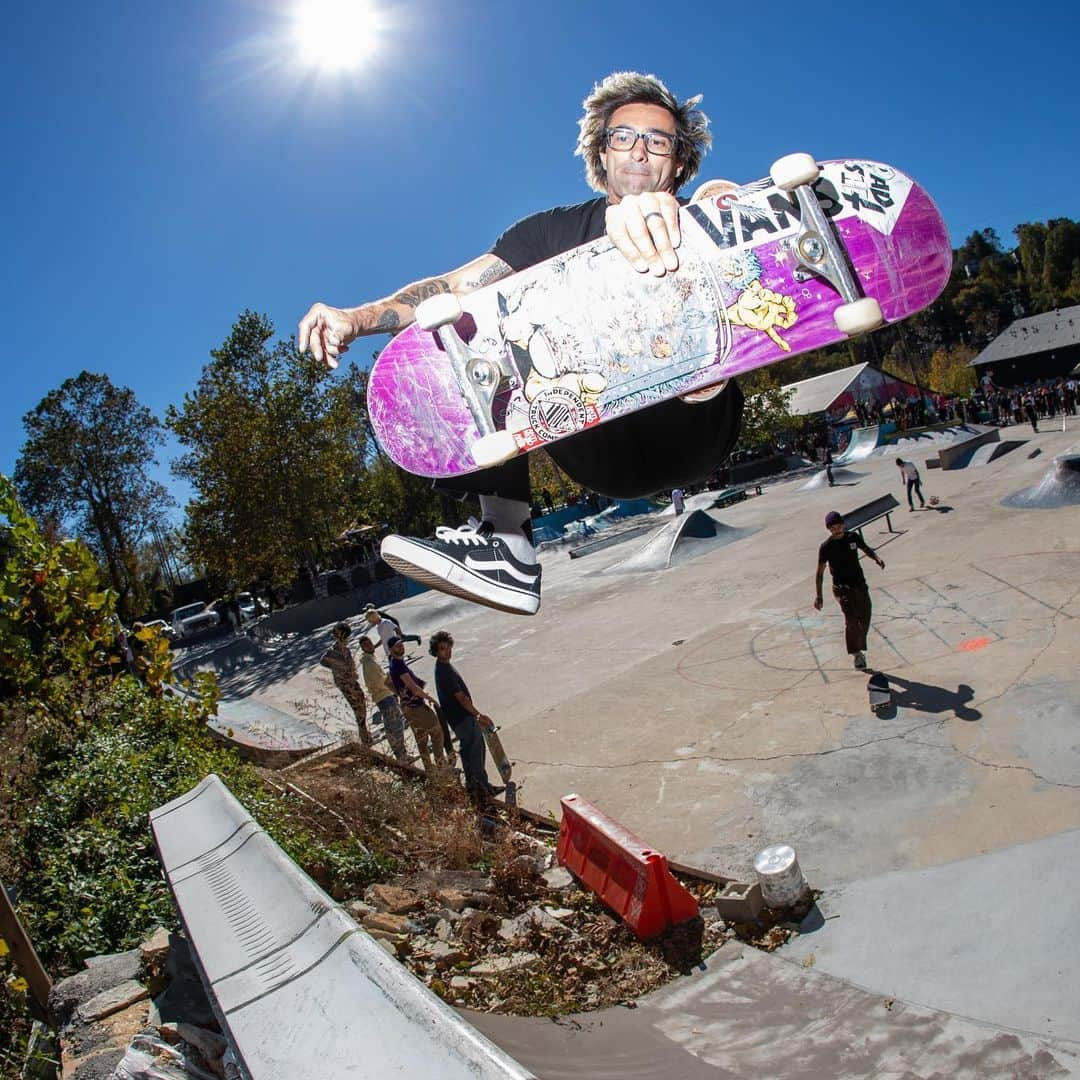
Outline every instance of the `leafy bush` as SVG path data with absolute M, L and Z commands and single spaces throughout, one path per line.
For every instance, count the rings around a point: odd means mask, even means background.
M 44 965 L 54 978 L 73 972 L 91 955 L 133 947 L 156 925 L 175 927 L 177 919 L 158 861 L 148 820 L 149 811 L 185 793 L 211 772 L 217 773 L 253 816 L 298 864 L 340 896 L 388 875 L 393 863 L 349 838 L 318 838 L 296 821 L 287 802 L 270 792 L 258 773 L 212 737 L 205 720 L 216 709 L 217 685 L 212 675 L 198 675 L 190 697 L 167 692 L 172 678 L 167 642 L 151 631 L 139 632 L 138 677 L 125 671 L 119 651 L 113 592 L 102 587 L 100 572 L 86 548 L 77 542 L 50 540 L 18 504 L 8 479 L 0 480 L 0 880 L 17 887 L 17 907 Z M 26 1000 L 0 957 L 0 1031 L 0 1077 L 15 1076 L 30 1026 Z

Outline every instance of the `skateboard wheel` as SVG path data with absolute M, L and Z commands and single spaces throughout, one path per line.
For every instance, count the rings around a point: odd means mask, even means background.
M 422 301 L 415 309 L 415 321 L 423 330 L 433 331 L 442 326 L 455 323 L 461 318 L 463 312 L 458 297 L 451 293 L 441 293 Z
M 835 325 L 844 334 L 852 336 L 873 330 L 883 325 L 884 319 L 879 302 L 873 297 L 865 297 L 858 300 L 841 305 L 834 312 Z
M 500 464 L 516 456 L 519 451 L 513 436 L 510 432 L 504 430 L 483 436 L 472 445 L 472 456 L 479 467 L 488 467 Z
M 789 191 L 799 186 L 815 183 L 820 174 L 820 169 L 813 157 L 805 153 L 794 153 L 781 158 L 774 162 L 770 170 L 770 176 L 776 187 Z

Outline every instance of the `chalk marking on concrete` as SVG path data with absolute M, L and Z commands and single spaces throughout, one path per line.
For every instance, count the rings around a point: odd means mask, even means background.
M 961 606 L 958 602 L 949 600 L 948 598 L 923 578 L 916 578 L 915 580 L 924 585 L 939 597 L 946 604 L 965 616 L 989 633 L 993 634 L 997 640 L 1004 640 L 1003 636 L 965 608 Z
M 795 616 L 797 620 L 805 642 L 813 658 L 818 671 L 824 683 L 829 685 L 830 681 L 818 657 L 800 614 L 796 611 Z

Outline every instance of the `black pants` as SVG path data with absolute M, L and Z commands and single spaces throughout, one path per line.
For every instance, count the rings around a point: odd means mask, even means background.
M 872 610 L 871 598 L 866 583 L 859 585 L 834 585 L 833 592 L 842 610 L 845 621 L 845 637 L 847 652 L 852 655 L 866 650 Z
M 733 380 L 714 399 L 694 405 L 675 399 L 617 418 L 546 447 L 559 467 L 581 486 L 614 499 L 636 498 L 701 482 L 727 458 L 738 436 L 744 396 Z M 523 502 L 531 502 L 527 455 L 520 455 L 504 465 L 461 476 L 435 480 L 435 489 L 450 494 L 494 495 Z
M 913 492 L 918 495 L 921 507 L 926 505 L 921 490 L 921 478 L 917 478 L 907 480 L 907 500 L 909 504 L 909 508 L 913 509 L 913 500 L 912 498 Z

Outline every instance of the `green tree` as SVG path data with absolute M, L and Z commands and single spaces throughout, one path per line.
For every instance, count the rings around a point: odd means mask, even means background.
M 161 424 L 147 408 L 138 403 L 131 389 L 113 386 L 108 376 L 84 371 L 49 393 L 23 420 L 28 437 L 16 465 L 15 478 L 23 504 L 33 512 L 71 527 L 102 560 L 124 617 L 129 619 L 141 611 L 147 599 L 140 591 L 135 551 L 153 527 L 165 527 L 168 508 L 175 504 L 162 485 L 151 479 L 148 471 L 156 464 L 155 451 L 164 439 Z
M 1026 223 L 1016 226 L 1014 232 L 1018 240 L 1018 253 L 1023 281 L 1035 312 L 1046 310 L 1049 305 L 1044 294 L 1043 277 L 1047 231 L 1046 225 L 1042 223 Z
M 970 346 L 961 344 L 936 350 L 932 355 L 928 378 L 929 388 L 941 394 L 965 396 L 975 391 L 977 381 L 975 370 L 968 364 L 976 354 L 976 350 Z
M 1018 225 L 1014 231 L 1018 241 L 1018 253 L 1022 274 L 1022 283 L 1030 301 L 1031 313 L 1036 314 L 1061 306 L 1080 303 L 1080 224 L 1070 219 L 1052 219 L 1046 223 L 1026 223 Z
M 245 310 L 220 348 L 213 351 L 194 392 L 185 396 L 182 406 L 169 408 L 166 421 L 186 451 L 173 465 L 174 474 L 190 482 L 195 494 L 187 509 L 186 544 L 191 561 L 205 571 L 217 589 L 234 589 L 258 582 L 276 586 L 292 581 L 299 565 L 313 566 L 355 514 L 353 504 L 366 463 L 368 449 L 363 375 L 352 365 L 342 378 L 331 378 L 323 366 L 297 352 L 292 341 L 271 344 L 275 329 L 267 318 Z
M 357 484 L 356 501 L 365 522 L 406 534 L 418 536 L 432 535 L 439 525 L 454 525 L 466 519 L 475 509 L 464 503 L 441 497 L 434 490 L 430 479 L 409 474 L 380 453 L 360 475 Z
M 1043 281 L 1049 301 L 1048 308 L 1080 303 L 1080 224 L 1069 219 L 1053 219 L 1048 223 L 1043 270 Z
M 0 566 L 0 701 L 27 695 L 40 699 L 48 715 L 78 705 L 89 677 L 107 665 L 117 635 L 114 614 L 115 597 L 101 581 L 100 569 L 86 545 L 75 539 L 52 542 L 20 504 L 12 480 L 0 474 L 0 530 L 3 536 Z
M 745 398 L 738 448 L 748 448 L 772 444 L 781 433 L 792 429 L 797 421 L 788 408 L 792 392 L 783 390 L 772 371 L 767 368 L 761 368 L 740 377 L 740 382 Z

